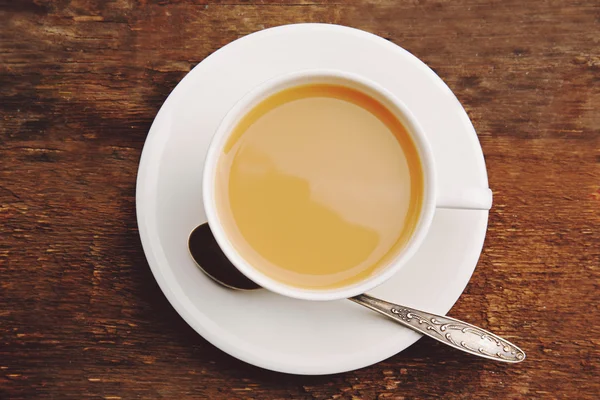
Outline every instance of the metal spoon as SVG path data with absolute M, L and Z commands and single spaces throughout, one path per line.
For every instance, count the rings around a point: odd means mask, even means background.
M 525 358 L 525 354 L 520 348 L 496 335 L 477 327 L 455 319 L 426 312 L 380 300 L 366 294 L 362 294 L 348 299 L 373 310 L 390 318 L 404 326 L 447 345 L 471 354 L 494 360 L 512 363 L 522 362 Z M 194 229 L 191 233 L 188 242 L 190 254 L 198 266 L 205 274 L 218 283 L 228 288 L 238 290 L 252 290 L 263 289 L 236 269 L 221 251 L 210 230 L 208 224 L 202 224 Z

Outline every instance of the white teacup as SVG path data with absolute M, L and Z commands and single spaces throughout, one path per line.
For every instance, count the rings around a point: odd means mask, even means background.
M 435 162 L 430 145 L 420 125 L 408 108 L 397 98 L 384 88 L 369 80 L 358 75 L 336 70 L 305 70 L 288 74 L 266 81 L 245 95 L 225 116 L 212 139 L 205 162 L 203 181 L 203 200 L 208 222 L 216 240 L 228 259 L 246 276 L 264 288 L 282 295 L 307 300 L 333 300 L 351 297 L 368 291 L 383 283 L 399 270 L 412 257 L 422 244 L 429 230 L 436 208 L 449 208 L 486 210 L 490 209 L 492 202 L 492 194 L 489 188 L 471 188 L 458 191 L 441 193 L 438 189 Z M 215 196 L 216 171 L 219 158 L 230 134 L 243 116 L 255 106 L 268 97 L 287 88 L 300 84 L 328 83 L 344 85 L 362 91 L 380 102 L 396 115 L 409 132 L 418 151 L 422 165 L 424 189 L 422 207 L 416 228 L 408 242 L 387 264 L 380 267 L 377 272 L 363 280 L 350 285 L 333 289 L 313 290 L 291 286 L 275 280 L 261 272 L 242 257 L 235 249 L 224 230 L 217 211 Z

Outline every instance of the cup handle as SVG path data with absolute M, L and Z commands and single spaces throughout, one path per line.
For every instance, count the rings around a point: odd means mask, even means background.
M 471 188 L 456 190 L 444 188 L 447 190 L 440 190 L 436 203 L 436 208 L 455 209 L 484 210 L 490 210 L 492 203 L 492 191 L 488 188 Z

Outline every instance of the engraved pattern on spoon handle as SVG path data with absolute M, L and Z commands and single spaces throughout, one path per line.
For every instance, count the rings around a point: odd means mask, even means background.
M 419 333 L 426 335 L 447 345 L 474 355 L 503 362 L 516 363 L 525 360 L 525 353 L 518 347 L 504 339 L 487 331 L 467 323 L 448 317 L 437 315 L 380 300 L 366 294 L 362 294 L 349 299 L 355 302 L 380 313 Z

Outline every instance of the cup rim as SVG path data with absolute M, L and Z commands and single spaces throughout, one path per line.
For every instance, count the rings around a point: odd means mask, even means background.
M 220 248 L 237 269 L 254 282 L 266 289 L 284 296 L 305 300 L 327 301 L 349 298 L 366 292 L 382 284 L 400 270 L 415 253 L 422 243 L 430 227 L 435 209 L 437 181 L 432 150 L 423 130 L 410 110 L 393 94 L 376 83 L 357 74 L 333 69 L 308 69 L 281 75 L 270 79 L 260 84 L 245 94 L 229 111 L 222 120 L 212 138 L 204 164 L 202 191 L 203 201 L 209 226 Z M 411 136 L 420 158 L 424 182 L 423 202 L 417 226 L 408 242 L 396 255 L 376 272 L 365 279 L 347 286 L 331 289 L 310 289 L 297 287 L 280 282 L 257 270 L 238 253 L 222 226 L 216 207 L 215 192 L 216 170 L 221 150 L 233 129 L 247 112 L 267 97 L 284 89 L 316 81 L 352 82 L 370 95 L 378 97 L 400 120 Z

